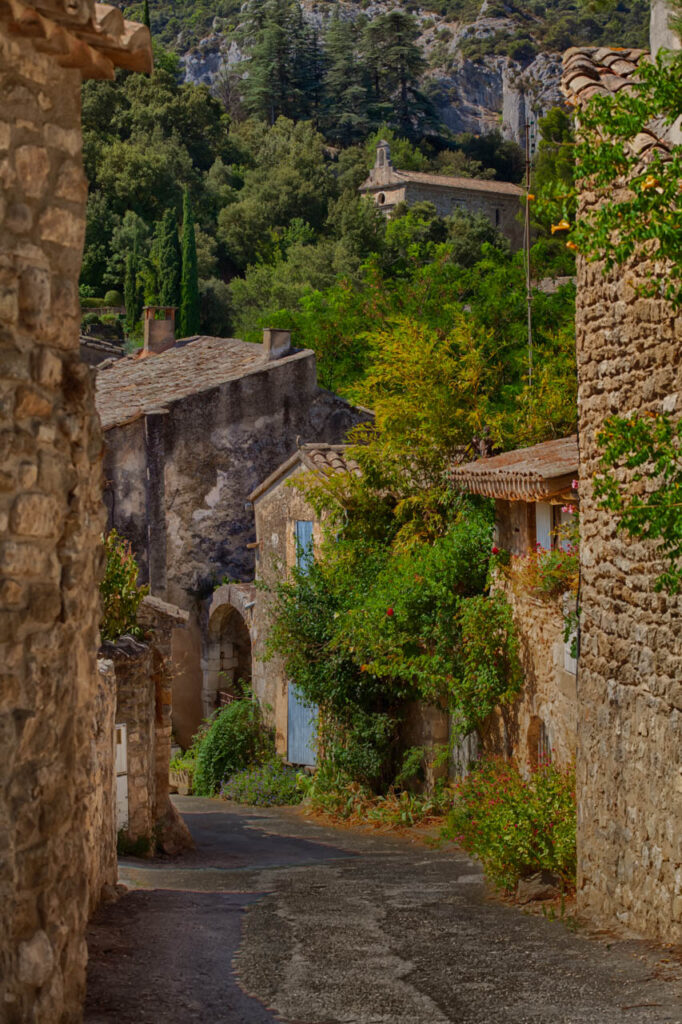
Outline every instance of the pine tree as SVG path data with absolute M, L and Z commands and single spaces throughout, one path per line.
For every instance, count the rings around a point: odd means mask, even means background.
M 394 9 L 368 23 L 363 36 L 363 49 L 372 73 L 374 97 L 377 104 L 376 114 L 382 120 L 386 119 L 387 107 L 391 112 L 388 119 L 400 133 L 407 137 L 420 135 L 425 122 L 432 117 L 431 104 L 418 88 L 419 79 L 426 67 L 425 60 L 418 44 L 419 28 L 415 18 L 410 14 Z
M 198 334 L 200 314 L 195 229 L 189 191 L 186 187 L 183 197 L 182 265 L 180 313 L 179 322 L 179 331 L 180 337 L 188 337 Z
M 259 26 L 256 30 L 247 67 L 248 75 L 244 82 L 244 98 L 246 110 L 272 125 L 279 115 L 287 114 L 291 106 L 293 82 L 292 5 L 291 0 L 267 0 L 263 7 Z M 255 14 L 252 18 L 254 25 L 258 24 Z
M 157 245 L 156 252 L 159 305 L 179 307 L 180 303 L 181 267 L 182 262 L 178 234 L 176 217 L 174 211 L 168 209 L 156 227 Z
M 324 46 L 327 62 L 324 85 L 325 100 L 323 122 L 326 137 L 344 147 L 351 145 L 365 138 L 370 129 L 368 74 L 357 56 L 357 30 L 352 21 L 341 18 L 337 7 L 331 20 L 324 41 Z

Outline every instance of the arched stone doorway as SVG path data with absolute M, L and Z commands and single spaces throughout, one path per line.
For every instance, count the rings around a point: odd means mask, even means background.
M 250 687 L 252 678 L 252 612 L 255 602 L 255 588 L 250 584 L 230 584 L 218 588 L 214 594 L 209 610 L 203 673 L 202 696 L 205 716 L 210 715 L 221 702 L 223 695 L 239 696 L 245 687 Z

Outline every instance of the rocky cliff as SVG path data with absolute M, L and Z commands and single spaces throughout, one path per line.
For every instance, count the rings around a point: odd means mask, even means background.
M 455 20 L 421 8 L 413 11 L 421 30 L 420 42 L 428 65 L 422 86 L 429 93 L 444 124 L 455 132 L 487 133 L 499 128 L 505 136 L 523 142 L 527 121 L 533 125 L 552 107 L 562 102 L 558 87 L 560 72 L 560 51 L 549 52 L 542 42 L 548 34 L 549 11 L 543 18 L 521 15 L 517 9 L 483 0 L 474 18 Z M 238 72 L 248 46 L 242 35 L 238 16 L 228 24 L 225 18 L 215 18 L 212 32 L 181 54 L 186 81 L 213 85 L 227 69 Z M 338 4 L 343 18 L 374 17 L 395 7 L 395 3 L 385 0 L 372 0 L 368 3 L 344 0 Z M 304 17 L 319 30 L 323 30 L 335 5 L 325 0 L 303 0 Z M 184 49 L 180 38 L 178 50 Z

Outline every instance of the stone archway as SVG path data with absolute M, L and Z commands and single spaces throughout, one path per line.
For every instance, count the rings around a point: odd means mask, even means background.
M 252 678 L 252 629 L 255 588 L 252 584 L 230 584 L 219 587 L 214 593 L 208 612 L 208 620 L 205 644 L 205 654 L 202 665 L 203 674 L 202 697 L 204 716 L 210 715 L 219 703 L 221 692 L 236 696 L 240 694 L 244 685 L 250 686 Z

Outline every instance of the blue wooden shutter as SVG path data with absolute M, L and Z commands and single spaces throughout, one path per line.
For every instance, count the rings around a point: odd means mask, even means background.
M 298 568 L 303 572 L 307 572 L 313 560 L 313 521 L 295 521 L 295 528 L 296 550 L 296 563 Z

